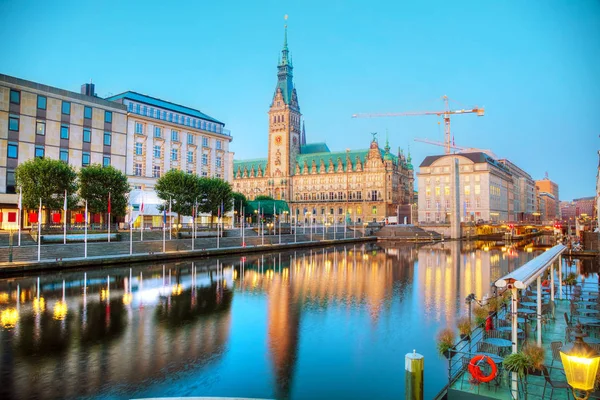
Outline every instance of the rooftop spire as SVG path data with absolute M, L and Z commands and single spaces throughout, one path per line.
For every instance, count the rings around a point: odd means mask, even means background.
M 287 50 L 287 22 L 284 25 L 284 40 L 283 49 L 286 50 Z M 288 18 L 288 14 L 284 15 L 284 19 L 286 22 Z
M 289 105 L 291 102 L 294 89 L 292 80 L 293 78 L 291 58 L 289 54 L 287 39 L 287 13 L 284 17 L 286 23 L 284 26 L 284 39 L 283 48 L 281 52 L 281 57 L 278 63 L 278 81 L 275 93 L 279 90 L 281 90 L 285 104 Z

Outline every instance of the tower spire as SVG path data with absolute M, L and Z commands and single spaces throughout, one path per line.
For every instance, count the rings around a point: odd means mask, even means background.
M 283 46 L 278 64 L 278 81 L 275 93 L 276 95 L 279 89 L 281 90 L 284 102 L 287 106 L 291 103 L 293 91 L 294 91 L 293 82 L 293 68 L 288 48 L 287 37 L 287 13 L 284 17 L 286 22 L 284 25 L 284 41 Z
M 301 139 L 301 145 L 306 145 L 306 138 L 305 125 L 305 121 L 303 120 Z

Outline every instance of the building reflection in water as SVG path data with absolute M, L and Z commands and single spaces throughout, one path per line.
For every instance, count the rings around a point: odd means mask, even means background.
M 479 298 L 491 293 L 491 282 L 532 258 L 536 253 L 484 242 L 448 242 L 425 246 L 403 245 L 368 245 L 259 255 L 125 269 L 97 270 L 81 273 L 0 282 L 0 349 L 2 356 L 0 363 L 0 398 L 45 398 L 113 395 L 123 397 L 145 392 L 148 384 L 162 381 L 177 382 L 177 376 L 192 367 L 201 369 L 224 357 L 231 329 L 233 292 L 242 298 L 256 296 L 265 298 L 266 326 L 251 326 L 265 337 L 272 378 L 269 391 L 257 397 L 293 398 L 294 389 L 306 385 L 296 382 L 301 334 L 308 334 L 301 324 L 309 313 L 342 310 L 349 320 L 361 324 L 360 330 L 394 329 L 388 318 L 391 313 L 401 314 L 395 322 L 407 319 L 429 337 L 414 339 L 433 346 L 437 326 L 451 325 L 465 310 L 464 298 L 472 292 Z M 221 378 L 244 389 L 243 376 L 227 376 L 227 370 L 220 370 Z M 234 359 L 226 365 L 253 365 L 254 359 Z M 386 324 L 379 324 L 385 315 Z
M 67 275 L 71 280 L 56 281 L 53 277 L 21 280 L 16 288 L 9 282 L 0 282 L 0 301 L 1 323 L 0 398 L 65 398 L 97 395 L 103 391 L 113 391 L 116 387 L 121 395 L 138 390 L 144 383 L 165 379 L 168 373 L 176 373 L 192 365 L 199 366 L 218 359 L 228 339 L 230 323 L 230 310 L 233 294 L 223 282 L 216 280 L 214 273 L 199 272 L 193 263 L 167 268 L 163 266 L 147 268 L 135 275 L 129 270 L 111 270 L 108 276 L 103 271 Z

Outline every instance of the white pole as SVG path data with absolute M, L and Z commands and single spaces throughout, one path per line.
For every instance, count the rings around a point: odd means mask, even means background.
M 39 206 L 38 229 L 38 262 L 40 261 L 41 257 L 41 222 L 42 214 L 41 216 L 42 210 L 42 199 L 40 198 Z
M 323 217 L 322 222 L 322 226 L 323 240 L 325 240 L 326 221 L 326 217 Z
M 132 219 L 133 213 L 133 206 L 130 206 L 129 224 L 130 226 L 130 255 L 132 255 L 132 237 L 133 221 L 133 217 Z
M 562 300 L 563 298 L 562 279 L 562 254 L 560 254 L 558 259 L 559 265 L 558 273 L 559 283 L 558 288 L 559 286 L 559 299 Z
M 281 213 L 279 216 L 279 244 L 281 244 Z
M 87 235 L 88 215 L 88 206 L 87 201 L 86 199 L 85 206 L 85 216 L 84 235 L 84 258 L 87 258 Z
M 551 283 L 550 281 L 551 287 L 551 300 L 553 305 L 555 301 L 554 278 L 554 261 L 551 265 L 551 270 L 550 268 L 551 274 Z
M 512 331 L 512 352 L 513 354 L 517 353 L 518 349 L 517 336 L 517 291 L 516 287 L 511 289 L 511 303 L 512 325 L 511 323 Z M 511 380 L 512 384 L 511 386 L 513 398 L 518 398 L 518 385 L 517 374 L 516 372 L 512 372 Z
M 344 239 L 346 239 L 347 223 L 347 209 L 344 214 Z
M 169 206 L 169 231 L 170 235 L 169 236 L 169 240 L 172 240 L 172 200 L 170 197 Z
M 541 321 L 542 315 L 541 316 L 542 292 L 541 277 L 542 276 L 538 275 L 537 280 L 537 345 L 541 347 L 542 343 Z
M 310 241 L 314 240 L 313 239 L 313 222 L 312 213 L 310 216 Z
M 110 243 L 110 225 L 111 217 L 111 213 L 108 213 L 108 243 Z
M 298 242 L 297 241 L 297 213 L 296 216 L 294 226 L 294 243 Z
M 336 233 L 337 229 L 336 218 L 336 211 L 334 208 L 334 240 L 336 240 Z
M 18 225 L 18 245 L 20 248 L 21 244 L 21 222 L 22 202 L 22 189 L 23 188 L 19 187 L 20 191 L 19 198 L 17 221 Z
M 217 221 L 217 250 L 220 246 L 220 238 L 219 240 L 220 234 L 220 218 L 218 218 Z
M 164 221 L 163 224 L 163 253 L 167 252 L 166 251 L 166 242 L 165 244 L 166 238 L 166 221 Z
M 64 221 L 64 227 L 63 240 L 63 244 L 66 244 L 66 240 L 67 216 L 67 192 L 65 189 L 65 194 L 63 211 L 64 215 L 63 217 Z
M 244 232 L 245 224 L 245 215 L 241 210 L 241 222 L 240 224 L 241 228 L 242 246 L 243 247 L 245 247 L 245 230 Z

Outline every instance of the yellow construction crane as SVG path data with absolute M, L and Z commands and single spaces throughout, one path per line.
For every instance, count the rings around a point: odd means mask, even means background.
M 445 136 L 444 145 L 446 154 L 450 154 L 451 147 L 450 119 L 450 115 L 455 114 L 463 114 L 474 113 L 478 116 L 484 116 L 484 108 L 475 107 L 471 109 L 449 110 L 448 98 L 445 94 L 442 98 L 445 102 L 446 110 L 440 111 L 403 112 L 401 113 L 379 113 L 353 114 L 351 118 L 368 118 L 385 117 L 406 116 L 429 115 L 443 116 L 445 128 Z

